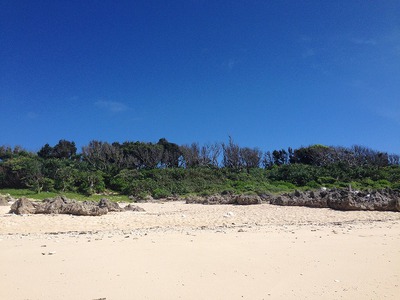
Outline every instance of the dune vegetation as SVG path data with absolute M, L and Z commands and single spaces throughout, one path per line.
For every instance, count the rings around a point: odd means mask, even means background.
M 199 195 L 207 195 L 223 193 L 248 194 L 257 194 L 290 192 L 296 189 L 303 190 L 316 189 L 321 187 L 334 188 L 346 188 L 351 186 L 356 189 L 381 189 L 385 188 L 400 189 L 400 159 L 399 155 L 377 151 L 363 146 L 343 147 L 316 145 L 294 149 L 282 149 L 264 152 L 256 148 L 241 147 L 230 138 L 226 143 L 179 145 L 170 142 L 163 138 L 156 143 L 138 142 L 111 143 L 98 141 L 92 141 L 78 152 L 74 141 L 61 140 L 54 146 L 46 144 L 37 152 L 28 151 L 21 147 L 0 146 L 0 192 L 40 199 L 61 194 L 77 199 L 86 199 L 89 195 L 96 199 L 105 194 L 116 201 L 127 200 L 129 195 L 136 199 L 144 199 L 150 196 L 156 199 L 174 196 Z

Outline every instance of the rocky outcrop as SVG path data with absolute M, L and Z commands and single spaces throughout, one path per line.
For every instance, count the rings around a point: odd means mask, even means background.
M 307 192 L 296 191 L 293 193 L 286 193 L 276 197 L 270 198 L 270 204 L 285 206 L 302 206 L 320 208 L 324 208 L 328 207 L 327 200 L 327 194 L 325 190 L 320 190 L 322 191 L 316 192 L 311 191 Z
M 237 195 L 233 197 L 235 198 L 234 199 L 238 205 L 250 205 L 261 204 L 262 202 L 260 197 L 256 195 Z
M 215 205 L 216 204 L 236 204 L 236 200 L 232 196 L 228 195 L 212 195 L 204 198 L 204 202 L 203 204 Z
M 288 206 L 302 206 L 316 208 L 329 208 L 339 210 L 358 210 L 391 211 L 400 211 L 400 191 L 397 191 L 389 189 L 376 191 L 364 192 L 340 189 L 336 189 L 328 190 L 323 188 L 317 191 L 296 191 L 292 193 L 286 193 L 276 196 L 266 194 L 258 196 L 256 195 L 235 195 L 229 194 L 206 196 L 202 197 L 198 196 L 191 196 L 186 199 L 186 203 L 209 204 L 209 205 L 218 204 L 253 205 L 255 204 L 268 203 L 275 205 Z
M 217 194 L 215 195 L 201 197 L 197 196 L 192 196 L 187 198 L 186 201 L 187 204 L 203 204 L 214 205 L 229 204 L 246 205 L 261 204 L 261 198 L 256 195 L 232 195 L 228 194 L 222 195 Z
M 50 199 L 46 199 L 41 202 L 32 202 L 25 198 L 22 198 L 18 200 L 11 206 L 10 213 L 19 214 L 65 214 L 81 216 L 100 216 L 108 213 L 109 212 L 120 212 L 129 210 L 132 211 L 141 211 L 141 208 L 132 206 L 126 209 L 119 206 L 118 203 L 114 203 L 106 199 L 101 199 L 99 203 L 92 201 L 79 201 L 60 196 Z
M 202 196 L 192 196 L 187 198 L 186 201 L 187 204 L 205 204 L 209 205 L 228 204 L 235 204 L 235 200 L 231 197 L 223 196 L 224 195 L 215 194 L 217 195 L 206 196 L 200 197 Z
M 100 206 L 98 203 L 91 201 L 87 201 L 81 202 L 71 199 L 64 197 L 60 196 L 54 198 L 42 200 L 44 201 L 36 204 L 36 214 L 66 214 L 82 216 L 96 216 L 103 215 L 108 213 L 108 209 Z
M 334 190 L 330 191 L 328 199 L 328 206 L 333 209 L 342 210 L 359 210 L 396 211 L 400 211 L 399 207 L 400 193 L 389 189 L 384 190 L 367 192 L 354 191 L 346 190 Z
M 322 189 L 319 191 L 310 191 L 304 192 L 296 191 L 290 194 L 285 194 L 275 197 L 270 200 L 270 203 L 275 205 L 292 206 L 301 206 L 323 208 L 328 208 L 347 211 L 348 210 L 361 210 L 394 211 L 400 211 L 400 192 L 388 189 L 377 191 L 364 192 L 348 190 L 334 189 L 330 190 Z
M 29 201 L 27 198 L 23 197 L 13 203 L 10 209 L 10 213 L 19 214 L 17 215 L 28 214 L 33 214 L 36 212 L 36 208 L 33 202 Z

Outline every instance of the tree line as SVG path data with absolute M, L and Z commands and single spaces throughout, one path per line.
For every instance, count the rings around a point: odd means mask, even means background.
M 241 147 L 230 136 L 227 142 L 200 145 L 198 142 L 187 145 L 179 145 L 162 138 L 156 143 L 132 141 L 110 143 L 94 140 L 83 146 L 79 153 L 74 141 L 61 140 L 54 146 L 46 144 L 36 154 L 21 147 L 0 146 L 0 188 L 29 188 L 39 193 L 43 191 L 74 191 L 86 194 L 91 194 L 110 189 L 126 194 L 141 195 L 165 196 L 177 194 L 209 192 L 219 192 L 230 189 L 240 192 L 265 192 L 279 186 L 293 187 L 306 186 L 311 188 L 323 185 L 338 185 L 352 183 L 368 186 L 375 184 L 395 187 L 400 184 L 400 156 L 374 150 L 364 146 L 342 147 L 315 145 L 295 149 L 289 148 L 263 152 L 259 148 Z

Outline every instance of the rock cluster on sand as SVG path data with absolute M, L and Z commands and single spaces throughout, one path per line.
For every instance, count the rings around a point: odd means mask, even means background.
M 388 189 L 378 191 L 364 192 L 339 189 L 325 190 L 327 189 L 322 189 L 316 192 L 312 191 L 304 192 L 296 191 L 293 193 L 280 195 L 271 199 L 270 203 L 275 205 L 292 206 L 300 206 L 326 208 L 330 208 L 338 210 L 361 210 L 394 211 L 400 211 L 400 191 Z
M 126 209 L 119 206 L 118 203 L 114 203 L 107 199 L 101 199 L 99 203 L 92 201 L 83 201 L 83 202 L 61 196 L 59 196 L 54 198 L 46 199 L 41 202 L 32 202 L 26 198 L 22 198 L 18 200 L 11 206 L 10 213 L 21 214 L 66 214 L 82 216 L 98 216 L 106 214 L 109 212 L 136 211 L 144 211 L 140 208 L 129 204 Z
M 186 199 L 186 203 L 209 204 L 226 204 L 249 205 L 265 203 L 269 203 L 274 205 L 289 206 L 302 206 L 318 208 L 329 208 L 339 210 L 361 210 L 394 211 L 400 211 L 400 191 L 388 189 L 377 191 L 366 192 L 338 189 L 326 190 L 328 189 L 322 189 L 318 191 L 310 191 L 302 192 L 297 190 L 293 193 L 287 193 L 276 196 L 264 194 L 265 195 L 234 195 L 228 194 L 224 195 L 198 196 L 193 196 Z
M 261 198 L 257 195 L 233 195 L 227 194 L 225 195 L 214 195 L 203 197 L 197 196 L 193 196 L 186 199 L 186 203 L 191 204 L 189 203 L 207 204 L 211 205 L 216 204 L 232 204 L 245 205 L 260 204 L 262 203 Z
M 275 197 L 271 197 L 270 204 L 286 206 L 301 206 L 321 208 L 327 208 L 328 206 L 327 202 L 328 198 L 328 193 L 324 190 L 319 191 L 321 192 L 316 192 L 312 191 L 306 192 L 295 191 L 294 193 L 286 193 Z

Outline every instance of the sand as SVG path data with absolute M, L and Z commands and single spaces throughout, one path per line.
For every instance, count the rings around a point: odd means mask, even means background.
M 299 207 L 282 207 L 265 204 L 252 206 L 217 205 L 213 206 L 167 202 L 165 203 L 139 203 L 147 212 L 134 212 L 112 213 L 98 217 L 82 217 L 62 215 L 33 215 L 19 216 L 7 214 L 9 207 L 0 207 L 0 299 L 243 299 L 400 299 L 400 213 L 390 212 L 347 212 Z

